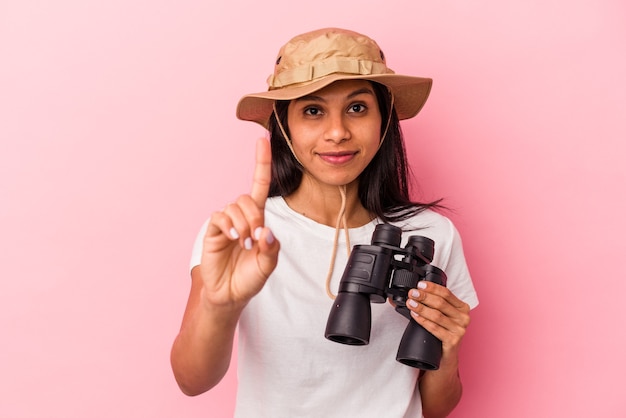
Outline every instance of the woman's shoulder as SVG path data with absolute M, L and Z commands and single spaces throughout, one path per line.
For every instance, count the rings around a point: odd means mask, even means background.
M 448 217 L 441 213 L 431 209 L 424 209 L 404 220 L 398 222 L 395 224 L 403 229 L 403 230 L 408 232 L 414 230 L 426 230 L 430 229 L 432 230 L 451 231 L 455 229 L 453 222 Z

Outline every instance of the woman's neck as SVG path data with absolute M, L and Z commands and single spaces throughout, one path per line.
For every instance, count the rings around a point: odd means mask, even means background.
M 286 202 L 291 209 L 317 222 L 335 228 L 342 204 L 342 199 L 340 186 L 333 186 L 325 185 L 321 186 L 315 182 L 309 181 L 305 177 L 297 190 L 285 198 Z M 361 203 L 358 196 L 358 181 L 345 186 L 346 201 L 345 214 L 349 228 L 353 228 L 362 226 L 368 223 L 373 219 L 373 215 L 366 210 Z

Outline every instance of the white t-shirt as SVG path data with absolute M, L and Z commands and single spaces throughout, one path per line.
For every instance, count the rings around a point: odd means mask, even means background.
M 351 346 L 330 341 L 323 336 L 333 301 L 326 294 L 325 281 L 329 268 L 335 229 L 318 223 L 291 210 L 281 197 L 267 199 L 265 221 L 281 244 L 278 265 L 260 293 L 253 298 L 243 312 L 239 322 L 238 355 L 238 384 L 236 417 L 273 418 L 290 417 L 421 417 L 421 401 L 417 384 L 419 370 L 396 362 L 397 348 L 409 320 L 396 312 L 389 303 L 372 304 L 372 320 L 370 344 L 362 346 Z M 432 264 L 445 271 L 448 279 L 447 286 L 454 294 L 474 308 L 478 301 L 466 264 L 459 235 L 451 221 L 440 214 L 427 210 L 398 225 L 404 228 L 402 247 L 410 235 L 422 235 L 435 240 L 435 255 Z M 335 295 L 348 258 L 344 236 L 341 232 L 331 285 L 332 291 Z M 377 220 L 349 231 L 350 245 L 370 244 Z M 200 263 L 205 224 L 197 238 L 191 261 L 192 268 Z

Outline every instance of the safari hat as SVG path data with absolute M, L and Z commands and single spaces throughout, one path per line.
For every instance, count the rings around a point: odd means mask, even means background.
M 336 28 L 325 28 L 302 34 L 293 38 L 279 50 L 273 74 L 268 77 L 267 82 L 269 89 L 263 92 L 246 95 L 239 100 L 236 114 L 239 119 L 256 122 L 267 128 L 275 100 L 291 100 L 310 94 L 336 81 L 360 79 L 375 81 L 386 86 L 393 95 L 395 109 L 400 120 L 413 117 L 420 111 L 427 99 L 432 85 L 432 79 L 397 74 L 387 66 L 385 56 L 376 42 L 367 36 L 348 30 Z

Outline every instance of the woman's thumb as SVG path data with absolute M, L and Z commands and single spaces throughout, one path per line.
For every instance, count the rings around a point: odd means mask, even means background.
M 257 258 L 258 266 L 261 271 L 266 278 L 272 273 L 276 266 L 278 261 L 278 255 L 280 248 L 280 244 L 269 228 L 263 228 L 258 239 L 259 251 Z

